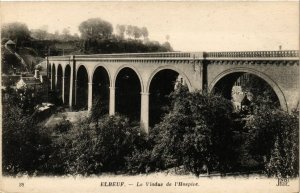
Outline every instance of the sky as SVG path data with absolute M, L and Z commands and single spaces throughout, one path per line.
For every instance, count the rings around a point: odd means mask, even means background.
M 80 23 L 90 18 L 98 17 L 111 23 L 114 27 L 118 24 L 144 26 L 148 28 L 150 40 L 156 40 L 162 43 L 166 41 L 166 36 L 169 35 L 169 41 L 174 50 L 179 51 L 227 51 L 278 50 L 280 44 L 283 50 L 299 49 L 299 4 L 297 1 L 283 2 L 274 1 L 264 2 L 247 2 L 243 1 L 227 2 L 151 2 L 147 2 L 1 2 L 1 23 L 18 22 L 26 23 L 30 29 L 36 29 L 44 26 L 48 26 L 48 31 L 52 33 L 57 30 L 61 31 L 65 28 L 69 28 L 72 34 L 77 32 L 79 35 L 78 27 Z

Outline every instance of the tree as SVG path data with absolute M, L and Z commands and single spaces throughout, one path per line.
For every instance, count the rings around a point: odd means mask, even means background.
M 230 101 L 218 96 L 203 94 L 199 91 L 190 93 L 186 87 L 179 87 L 171 96 L 172 102 L 171 109 L 169 113 L 165 115 L 161 123 L 157 124 L 150 135 L 154 136 L 155 146 L 153 150 L 153 156 L 157 157 L 165 168 L 184 165 L 187 170 L 192 172 L 198 176 L 205 165 L 207 171 L 215 169 L 223 173 L 227 171 L 234 165 L 234 157 L 231 149 L 232 145 L 231 116 L 232 107 Z
M 68 28 L 64 28 L 62 31 L 62 33 L 65 37 L 66 36 L 70 35 L 70 30 Z
M 169 51 L 173 51 L 173 49 L 170 44 L 169 42 L 166 42 L 162 44 L 162 47 L 166 48 L 165 49 Z
M 93 122 L 96 123 L 97 127 L 99 124 L 99 122 L 108 111 L 107 106 L 108 108 L 108 101 L 104 101 L 103 99 L 98 96 L 97 97 L 95 96 L 96 99 L 95 100 L 93 103 L 92 110 L 91 108 L 91 113 L 90 117 Z
M 2 38 L 7 38 L 11 39 L 15 42 L 17 46 L 20 46 L 22 43 L 30 38 L 30 32 L 26 24 L 17 22 L 13 22 L 15 23 L 9 23 L 3 24 L 2 28 L 1 29 L 1 34 Z
M 116 26 L 117 34 L 117 35 L 121 37 L 122 38 L 124 38 L 124 34 L 126 29 L 126 26 L 124 25 L 118 25 Z
M 81 33 L 81 37 L 85 40 L 89 40 L 106 39 L 110 37 L 113 31 L 113 29 L 112 24 L 99 18 L 92 18 L 82 22 L 79 26 L 79 30 Z
M 127 25 L 126 28 L 126 35 L 129 37 L 133 37 L 134 28 L 135 27 L 131 25 Z
M 271 108 L 273 107 L 267 108 L 265 105 L 264 108 L 257 109 L 253 115 L 248 119 L 245 127 L 249 133 L 248 142 L 247 140 L 249 151 L 252 156 L 262 164 L 267 174 L 271 176 L 284 177 L 293 177 L 299 174 L 298 160 L 299 162 L 299 150 L 298 146 L 299 134 L 299 121 L 298 123 L 299 118 L 298 113 L 294 113 L 290 114 L 287 112 L 277 109 Z
M 3 103 L 3 126 L 3 167 L 4 173 L 13 174 L 22 173 L 26 173 L 31 174 L 37 171 L 43 170 L 44 163 L 46 162 L 48 156 L 50 141 L 50 136 L 46 132 L 44 133 L 42 128 L 39 127 L 36 120 L 32 118 L 31 114 L 24 114 L 24 110 L 19 107 L 11 101 L 7 103 Z
M 71 40 L 72 36 L 70 34 L 70 30 L 68 28 L 64 28 L 62 31 L 62 40 L 67 41 Z
M 145 39 L 147 39 L 149 34 L 148 33 L 148 29 L 146 27 L 142 27 L 141 30 L 142 35 L 145 41 Z
M 139 27 L 135 26 L 133 26 L 133 37 L 136 39 L 140 38 L 142 34 L 141 31 L 141 29 Z
M 31 37 L 32 37 L 39 40 L 45 40 L 47 36 L 48 32 L 46 30 L 38 29 L 35 29 L 31 30 Z
M 58 30 L 57 29 L 54 33 L 55 36 L 59 36 L 60 34 Z

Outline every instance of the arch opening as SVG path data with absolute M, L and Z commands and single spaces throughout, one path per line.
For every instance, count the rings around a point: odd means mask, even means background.
M 80 66 L 77 72 L 76 95 L 76 105 L 77 109 L 86 110 L 87 110 L 88 100 L 88 73 L 85 67 L 84 66 Z
M 108 73 L 104 67 L 100 66 L 95 69 L 93 76 L 93 96 L 92 98 L 93 102 L 93 106 L 96 108 L 100 108 L 101 110 L 101 114 L 108 114 L 109 110 L 109 88 L 110 84 L 109 77 Z
M 274 107 L 280 108 L 281 104 L 280 99 L 273 87 L 264 79 L 252 73 L 244 72 L 234 72 L 226 75 L 219 79 L 214 86 L 211 91 L 212 93 L 219 94 L 226 98 L 226 99 L 231 100 L 235 111 L 242 111 L 250 108 L 252 104 L 256 103 L 263 100 L 266 103 L 268 103 Z
M 129 117 L 131 121 L 139 121 L 140 119 L 141 105 L 141 85 L 140 80 L 138 76 L 135 71 L 128 67 L 126 67 L 119 71 L 119 72 L 116 78 L 116 112 L 125 115 Z
M 59 63 L 57 70 L 57 86 L 56 90 L 58 94 L 58 97 L 61 101 L 62 97 L 62 77 L 63 79 L 62 75 L 63 75 L 62 67 Z
M 183 85 L 184 83 L 183 77 L 180 76 L 179 73 L 173 70 L 169 69 L 165 69 L 156 73 L 153 77 L 150 83 L 149 92 L 150 93 L 149 100 L 149 125 L 152 127 L 156 124 L 160 122 L 162 117 L 165 113 L 167 113 L 169 105 L 170 105 L 170 100 L 168 96 L 175 90 L 176 84 L 179 80 Z
M 68 65 L 65 67 L 65 71 L 64 78 L 65 78 L 64 83 L 64 103 L 67 104 L 69 103 L 70 89 L 71 68 L 70 65 Z

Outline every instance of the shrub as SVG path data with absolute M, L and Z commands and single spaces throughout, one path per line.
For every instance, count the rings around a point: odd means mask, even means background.
M 117 115 L 115 116 L 105 116 L 100 119 L 98 126 L 93 122 L 91 122 L 87 119 L 81 121 L 67 132 L 56 139 L 54 147 L 60 151 L 54 153 L 52 161 L 56 166 L 57 161 L 61 160 L 65 160 L 64 167 L 59 168 L 57 171 L 63 171 L 67 173 L 87 175 L 94 174 L 99 174 L 103 172 L 116 172 L 125 170 L 126 158 L 136 149 L 140 149 L 143 144 L 143 134 L 139 129 L 139 127 L 130 126 L 128 119 L 122 116 Z
M 152 160 L 152 150 L 146 149 L 135 149 L 132 153 L 132 154 L 126 157 L 126 169 L 129 173 L 133 174 L 142 173 L 147 173 L 156 169 L 155 166 L 155 161 Z
M 62 121 L 58 123 L 55 127 L 55 131 L 58 133 L 62 133 L 63 134 L 70 130 L 72 126 L 71 122 L 68 120 L 67 120 L 65 115 L 64 114 Z

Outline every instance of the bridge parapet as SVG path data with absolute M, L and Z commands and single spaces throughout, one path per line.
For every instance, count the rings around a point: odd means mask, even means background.
M 74 55 L 58 56 L 49 56 L 48 59 L 55 61 L 65 61 L 70 60 L 73 58 L 80 59 L 78 60 L 101 59 L 99 60 L 108 59 L 110 60 L 115 59 L 126 60 L 130 59 L 141 60 L 161 60 L 159 59 L 167 60 L 171 59 L 176 60 L 182 60 L 182 59 L 186 60 L 195 59 L 202 60 L 209 59 L 207 60 L 216 59 L 250 59 L 248 58 L 261 60 L 266 59 L 280 59 L 278 60 L 287 59 L 298 60 L 299 56 L 299 50 L 286 50 L 284 51 L 248 51 L 226 52 L 163 52 L 141 53 L 131 53 L 109 54 L 103 54 L 81 55 Z
M 78 59 L 96 59 L 94 58 L 101 59 L 172 59 L 191 59 L 189 58 L 198 59 L 203 59 L 203 52 L 153 52 L 151 53 L 130 53 L 110 54 L 102 54 L 82 55 L 76 55 L 74 56 Z M 67 56 L 52 56 L 48 57 L 48 59 L 53 60 L 68 60 L 73 56 L 69 55 L 65 55 Z
M 113 54 L 102 54 L 84 55 L 77 55 L 78 58 L 202 58 L 203 56 L 203 52 L 154 52 L 150 53 L 131 53 Z
M 251 51 L 233 52 L 206 52 L 204 56 L 206 57 L 204 58 L 290 58 L 299 57 L 299 51 L 297 50 L 286 50 L 284 51 Z

